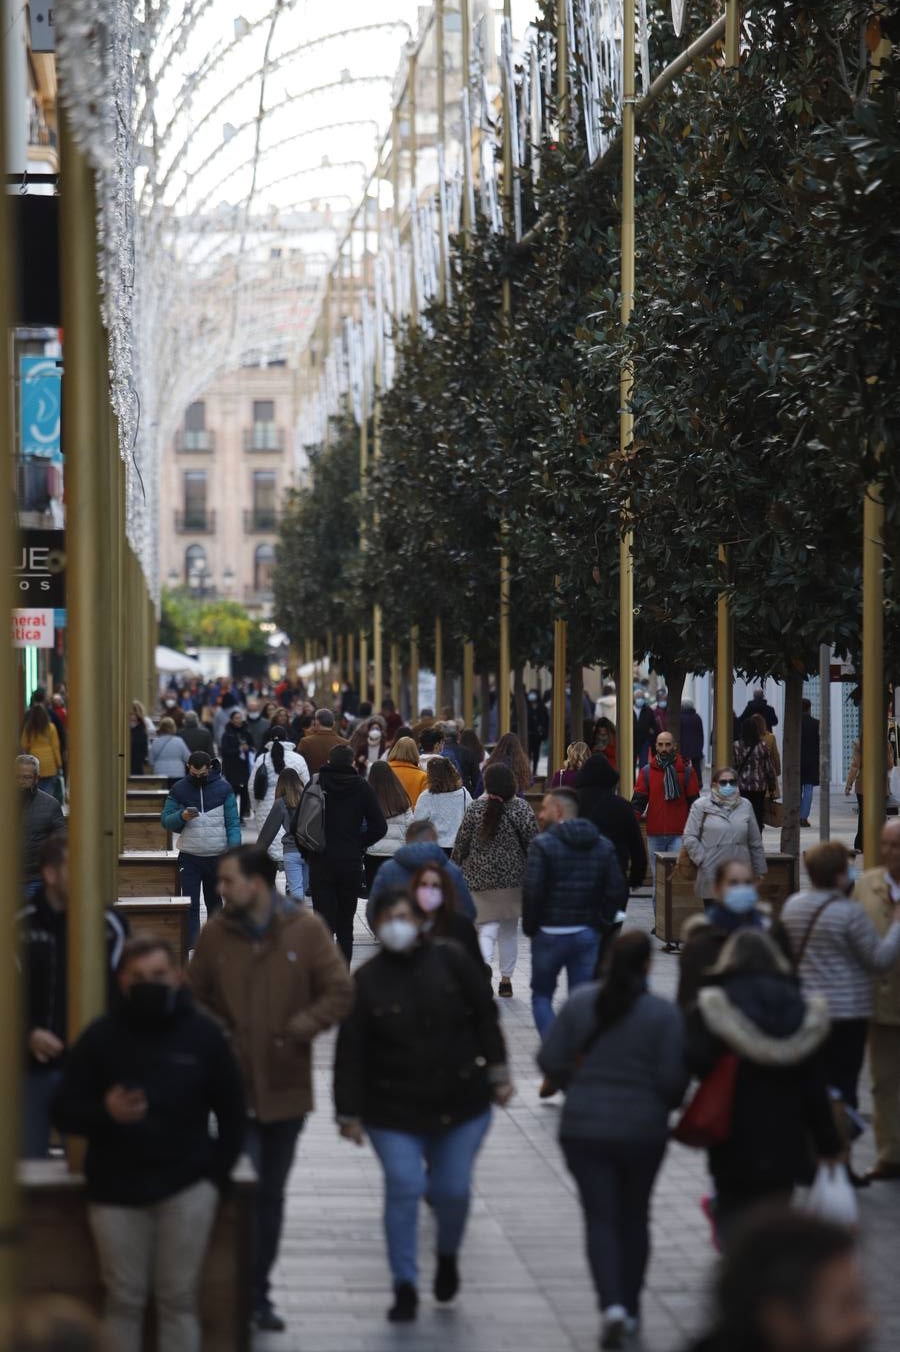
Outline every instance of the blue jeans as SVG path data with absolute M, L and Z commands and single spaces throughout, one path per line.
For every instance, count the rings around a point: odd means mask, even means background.
M 218 893 L 217 880 L 218 856 L 200 856 L 179 852 L 179 876 L 182 896 L 187 895 L 190 899 L 189 926 L 189 948 L 194 949 L 200 928 L 200 894 L 202 888 L 206 905 L 208 919 L 222 907 L 222 900 Z
M 809 820 L 810 813 L 813 799 L 814 785 L 810 784 L 803 784 L 801 789 L 800 812 L 800 816 L 801 820 Z
M 651 880 L 655 892 L 656 875 L 655 862 L 656 854 L 662 852 L 671 852 L 676 853 L 680 850 L 682 842 L 682 835 L 648 835 L 648 851 Z
M 565 967 L 569 994 L 577 987 L 594 979 L 599 954 L 600 936 L 596 930 L 585 928 L 570 934 L 548 934 L 540 930 L 532 939 L 532 972 L 531 981 L 533 1018 L 540 1036 L 544 1039 L 554 1020 L 553 1001 L 559 974 Z
M 32 1064 L 27 1070 L 23 1081 L 24 1113 L 24 1138 L 22 1144 L 22 1157 L 28 1159 L 46 1158 L 49 1153 L 51 1128 L 50 1119 L 50 1108 L 63 1077 L 63 1070 L 50 1067 L 36 1067 Z
M 288 892 L 291 897 L 300 903 L 308 893 L 308 880 L 309 872 L 307 862 L 298 851 L 284 851 L 283 862 Z
M 366 1126 L 367 1133 L 385 1173 L 385 1197 L 384 1222 L 390 1267 L 395 1287 L 402 1283 L 418 1284 L 417 1237 L 419 1202 L 426 1193 L 436 1215 L 438 1234 L 437 1252 L 443 1256 L 455 1255 L 461 1245 L 469 1208 L 472 1173 L 475 1159 L 489 1127 L 492 1113 L 488 1112 L 441 1132 L 417 1134 Z

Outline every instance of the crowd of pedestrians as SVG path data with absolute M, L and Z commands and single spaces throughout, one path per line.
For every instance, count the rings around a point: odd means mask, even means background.
M 563 1096 L 559 1144 L 583 1209 L 587 1254 L 601 1316 L 600 1347 L 625 1347 L 640 1329 L 653 1191 L 671 1136 L 707 1150 L 710 1184 L 702 1203 L 723 1256 L 712 1324 L 694 1352 L 832 1352 L 815 1331 L 830 1314 L 847 1325 L 840 1352 L 859 1352 L 870 1327 L 848 1230 L 790 1207 L 822 1168 L 848 1185 L 900 1178 L 900 824 L 884 827 L 882 864 L 859 877 L 847 848 L 832 841 L 805 852 L 808 885 L 773 915 L 757 888 L 766 871 L 760 816 L 779 774 L 767 740 L 777 719 L 760 692 L 742 717 L 733 766 L 717 768 L 703 791 L 703 723 L 684 706 L 678 741 L 664 690 L 635 689 L 632 712 L 639 772 L 631 802 L 617 794 L 616 688 L 607 684 L 590 741 L 572 743 L 545 793 L 535 790 L 534 738 L 546 731 L 530 699 L 527 738 L 507 733 L 486 753 L 474 732 L 426 714 L 414 728 L 403 725 L 390 700 L 339 725 L 331 709 L 219 694 L 214 707 L 168 693 L 155 726 L 137 701 L 131 710 L 131 763 L 169 780 L 160 826 L 177 836 L 180 885 L 190 900 L 187 968 L 163 939 L 130 936 L 115 911 L 107 912 L 108 1012 L 70 1043 L 66 983 L 67 852 L 62 811 L 33 737 L 54 727 L 41 701 L 32 709 L 16 770 L 26 821 L 20 944 L 27 991 L 26 1153 L 45 1157 L 54 1133 L 85 1137 L 88 1211 L 106 1296 L 105 1323 L 117 1349 L 138 1352 L 147 1303 L 155 1302 L 158 1347 L 183 1352 L 199 1349 L 198 1283 L 220 1196 L 242 1152 L 255 1168 L 252 1291 L 255 1328 L 275 1333 L 287 1327 L 270 1285 L 283 1225 L 287 1182 L 312 1101 L 312 1046 L 321 1033 L 337 1028 L 332 1087 L 337 1130 L 349 1142 L 374 1149 L 382 1171 L 390 1322 L 413 1322 L 422 1298 L 417 1234 L 423 1199 L 437 1226 L 431 1293 L 440 1305 L 456 1299 L 474 1168 L 493 1116 L 514 1094 L 500 1008 L 514 993 L 522 934 L 530 944 L 530 990 L 541 1097 Z M 649 854 L 681 852 L 695 871 L 696 912 L 683 931 L 675 1001 L 650 989 L 654 944 L 644 931 L 625 928 L 630 893 L 645 884 Z M 850 1170 L 850 1145 L 861 1128 L 857 1086 L 867 1047 L 872 1067 L 878 1161 L 865 1179 Z M 359 898 L 379 949 L 351 973 Z M 831 1308 L 831 1282 L 858 1300 L 855 1316 Z M 568 998 L 557 1001 L 557 982 L 565 968 Z M 785 1336 L 791 1318 L 807 1340 Z

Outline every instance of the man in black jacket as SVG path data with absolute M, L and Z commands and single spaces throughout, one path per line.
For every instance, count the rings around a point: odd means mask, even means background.
M 777 715 L 773 707 L 766 701 L 763 687 L 755 687 L 752 696 L 737 724 L 741 727 L 746 720 L 751 718 L 757 713 L 761 714 L 765 719 L 768 731 L 772 732 L 779 722 Z
M 614 847 L 591 822 L 578 817 L 578 796 L 568 788 L 557 788 L 546 793 L 537 815 L 542 829 L 529 846 L 523 890 L 523 931 L 532 941 L 532 1008 L 535 1024 L 543 1040 L 553 1022 L 553 1000 L 559 974 L 565 966 L 569 991 L 594 979 L 603 931 L 612 929 L 628 895 Z
M 352 956 L 354 923 L 360 891 L 363 856 L 368 848 L 387 833 L 387 824 L 372 787 L 355 772 L 353 749 L 345 743 L 331 748 L 327 763 L 316 777 L 325 795 L 324 821 L 325 847 L 323 852 L 310 855 L 310 892 L 315 910 L 330 928 L 349 965 Z
M 615 848 L 621 870 L 632 890 L 643 886 L 647 871 L 647 854 L 639 824 L 630 803 L 615 792 L 620 776 L 610 764 L 605 754 L 601 752 L 593 754 L 578 773 L 576 786 L 581 816 L 593 822 L 600 832 L 610 840 Z
M 54 797 L 38 788 L 40 764 L 36 757 L 24 754 L 17 757 L 15 767 L 16 783 L 21 795 L 23 839 L 23 872 L 26 897 L 30 897 L 40 886 L 41 881 L 38 854 L 41 843 L 54 833 L 65 829 L 66 821 L 60 804 Z
M 50 1146 L 50 1105 L 63 1075 L 68 1036 L 67 923 L 68 885 L 68 846 L 66 834 L 59 832 L 45 841 L 39 850 L 40 888 L 18 915 L 19 949 L 25 996 L 24 1024 L 28 1058 L 24 1084 L 25 1110 L 23 1153 L 25 1158 L 46 1158 Z M 129 932 L 125 920 L 111 909 L 104 914 L 107 951 L 108 997 L 112 995 L 114 974 Z
M 116 1012 L 92 1022 L 71 1049 L 52 1115 L 60 1131 L 87 1137 L 86 1175 L 90 1224 L 97 1246 L 106 1296 L 106 1326 L 111 1345 L 123 1349 L 141 1348 L 145 1306 L 152 1294 L 157 1310 L 157 1346 L 167 1352 L 192 1352 L 201 1345 L 196 1290 L 220 1195 L 239 1153 L 245 1129 L 245 1107 L 239 1070 L 219 1026 L 195 1008 L 168 943 L 144 936 L 126 944 L 117 976 L 122 999 Z M 210 1134 L 210 1113 L 216 1117 L 217 1135 Z

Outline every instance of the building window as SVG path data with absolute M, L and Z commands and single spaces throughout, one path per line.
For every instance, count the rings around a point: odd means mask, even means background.
M 269 544 L 261 544 L 256 548 L 254 556 L 254 589 L 258 594 L 270 593 L 272 589 L 272 577 L 275 561 L 275 548 Z
M 276 450 L 280 449 L 278 431 L 275 420 L 275 404 L 273 400 L 253 400 L 253 425 L 251 431 L 250 450 Z
M 207 522 L 207 473 L 203 471 L 186 471 L 183 476 L 184 523 L 185 529 L 205 530 Z
M 253 528 L 257 530 L 276 530 L 276 474 L 272 471 L 255 471 L 252 476 Z
M 184 425 L 181 435 L 181 449 L 188 451 L 205 451 L 211 449 L 211 439 L 205 423 L 205 403 L 201 401 L 196 401 L 188 406 L 185 414 Z
M 184 579 L 186 584 L 190 585 L 191 578 L 202 578 L 207 572 L 207 561 L 205 549 L 199 545 L 191 545 L 186 549 L 184 561 L 185 575 Z

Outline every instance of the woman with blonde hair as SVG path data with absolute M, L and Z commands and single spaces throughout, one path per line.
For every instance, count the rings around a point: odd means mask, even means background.
M 427 775 L 419 766 L 419 751 L 413 738 L 404 736 L 399 738 L 391 747 L 388 753 L 387 760 L 406 792 L 412 807 L 415 808 L 419 797 L 427 785 Z
M 562 787 L 575 788 L 578 772 L 590 757 L 590 749 L 584 741 L 577 741 L 569 744 L 566 750 L 566 757 L 564 766 L 553 775 L 550 785 L 551 788 Z

